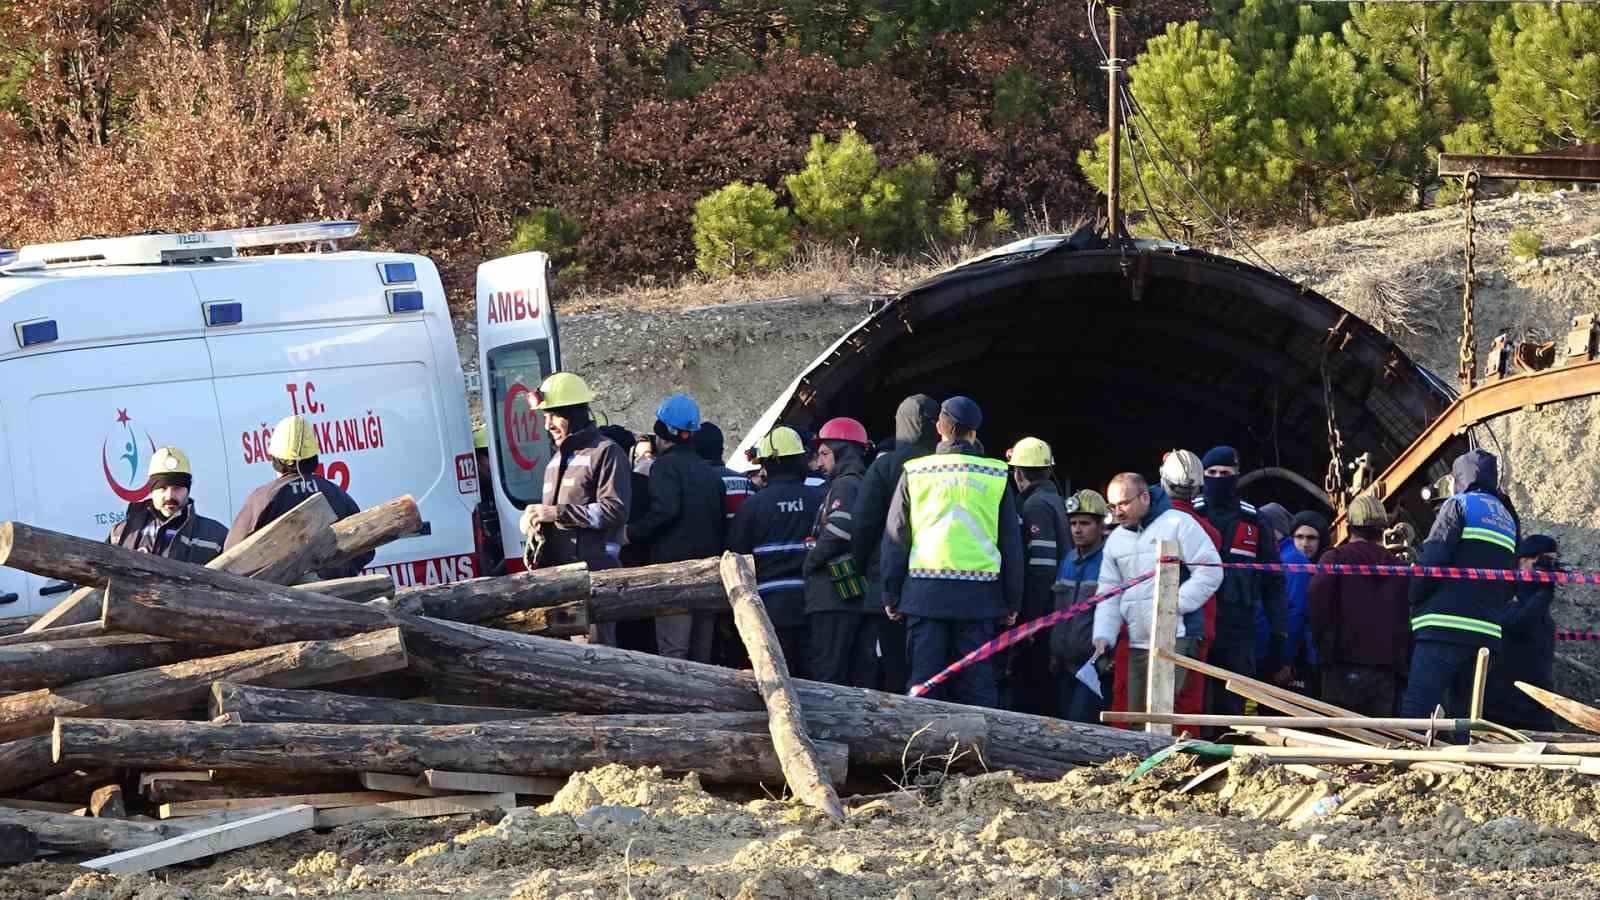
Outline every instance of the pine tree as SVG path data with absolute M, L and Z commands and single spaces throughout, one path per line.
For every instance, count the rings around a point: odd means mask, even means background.
M 1492 118 L 1497 137 L 1506 145 L 1521 151 L 1536 151 L 1600 140 L 1600 8 L 1574 5 L 1516 5 L 1509 16 L 1496 21 L 1490 37 L 1490 52 L 1497 70 L 1498 84 L 1491 94 Z
M 1382 101 L 1388 139 L 1382 165 L 1409 186 L 1411 206 L 1423 208 L 1438 182 L 1437 158 L 1446 138 L 1464 125 L 1487 116 L 1493 73 L 1487 41 L 1495 20 L 1505 14 L 1503 9 L 1481 4 L 1415 3 L 1398 4 L 1351 3 L 1351 18 L 1343 27 L 1344 42 L 1361 63 L 1371 92 Z

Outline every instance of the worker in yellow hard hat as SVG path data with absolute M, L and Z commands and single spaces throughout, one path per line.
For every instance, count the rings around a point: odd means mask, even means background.
M 1023 437 L 1005 454 L 1022 512 L 1022 539 L 1026 562 L 1020 620 L 1029 621 L 1047 614 L 1054 608 L 1054 586 L 1061 557 L 1071 545 L 1066 509 L 1055 480 L 1055 462 L 1050 445 L 1037 437 Z M 1008 656 L 1002 690 L 1009 698 L 1008 708 L 1036 715 L 1052 716 L 1059 713 L 1056 687 L 1049 670 L 1050 655 L 1047 635 L 1039 634 L 1015 646 Z
M 1052 627 L 1049 634 L 1050 668 L 1057 691 L 1059 716 L 1073 721 L 1099 723 L 1099 712 L 1109 707 L 1110 681 L 1101 682 L 1099 669 L 1090 678 L 1083 668 L 1096 657 L 1093 636 L 1093 611 L 1089 610 L 1078 614 Z M 1104 552 L 1108 506 L 1103 496 L 1094 490 L 1082 490 L 1064 500 L 1071 543 L 1063 552 L 1054 589 L 1054 608 L 1064 610 L 1086 601 L 1097 593 L 1100 568 Z M 1104 687 L 1097 691 L 1094 686 L 1103 683 Z M 1109 665 L 1109 658 L 1101 657 Z
M 548 376 L 533 395 L 533 408 L 542 414 L 546 430 L 556 447 L 546 466 L 540 502 L 526 506 L 519 526 L 526 540 L 524 560 L 529 569 L 584 562 L 591 571 L 618 568 L 623 536 L 632 501 L 632 474 L 625 450 L 599 432 L 590 406 L 595 396 L 583 379 L 574 373 L 558 372 Z M 591 626 L 588 641 L 615 646 L 616 623 Z
M 208 563 L 222 551 L 227 529 L 220 522 L 197 514 L 192 496 L 193 472 L 188 456 L 178 447 L 166 446 L 155 449 L 148 467 L 144 498 L 130 502 L 125 517 L 111 529 L 107 542 L 125 548 L 201 565 Z
M 271 523 L 313 495 L 323 494 L 333 511 L 337 521 L 360 512 L 360 507 L 346 491 L 320 474 L 320 447 L 315 427 L 304 416 L 292 415 L 279 421 L 271 430 L 267 454 L 277 477 L 252 491 L 239 511 L 227 536 L 225 547 L 232 547 Z M 320 569 L 319 574 L 326 579 L 349 577 L 359 574 L 375 555 L 372 550 L 349 561 Z

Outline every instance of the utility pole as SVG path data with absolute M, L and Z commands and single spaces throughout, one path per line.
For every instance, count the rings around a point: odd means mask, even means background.
M 1106 65 L 1109 81 L 1108 124 L 1109 142 L 1109 167 L 1107 193 L 1108 234 L 1114 241 L 1121 240 L 1124 231 L 1120 208 L 1120 129 L 1120 59 L 1118 55 L 1118 9 L 1113 6 L 1107 8 L 1109 23 L 1109 58 Z

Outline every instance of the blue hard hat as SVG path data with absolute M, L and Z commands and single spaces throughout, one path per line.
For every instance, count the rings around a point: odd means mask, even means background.
M 699 430 L 701 421 L 699 408 L 695 401 L 683 394 L 676 394 L 667 398 L 661 403 L 656 412 L 656 419 L 672 430 L 694 433 Z

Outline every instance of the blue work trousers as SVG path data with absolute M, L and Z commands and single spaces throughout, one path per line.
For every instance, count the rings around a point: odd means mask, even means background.
M 910 671 L 907 689 L 925 681 L 999 634 L 994 619 L 942 619 L 907 616 L 906 650 Z M 997 672 L 992 657 L 968 666 L 925 696 L 957 703 L 998 709 L 999 699 Z

